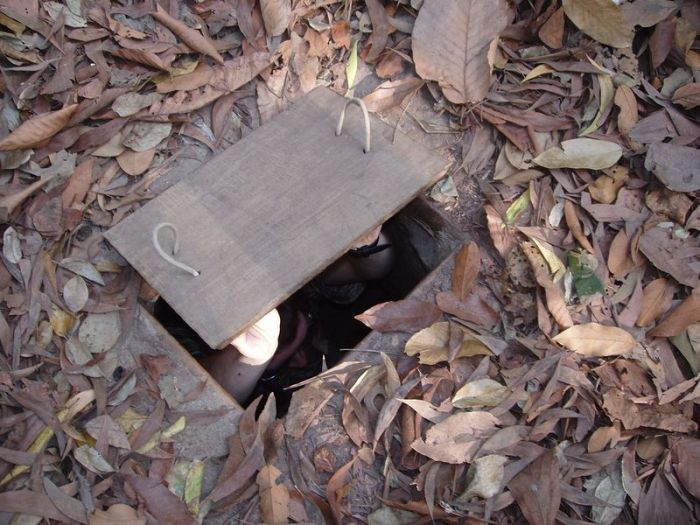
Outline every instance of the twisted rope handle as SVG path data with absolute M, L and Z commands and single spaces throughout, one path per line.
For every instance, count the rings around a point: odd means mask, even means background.
M 364 102 L 358 98 L 348 98 L 341 112 L 336 129 L 336 136 L 341 136 L 346 112 L 349 105 L 353 104 L 358 106 L 362 111 L 364 117 L 365 131 L 365 145 L 363 149 L 364 153 L 370 153 L 370 122 L 367 108 Z
M 152 238 L 153 245 L 157 253 L 165 260 L 172 265 L 185 271 L 195 277 L 199 276 L 199 272 L 191 267 L 175 259 L 170 255 L 164 251 L 160 244 L 159 235 L 160 230 L 164 228 L 170 229 L 173 233 L 174 237 L 174 245 L 172 251 L 172 255 L 177 255 L 179 248 L 179 236 L 177 227 L 171 223 L 164 222 L 159 224 L 154 228 Z

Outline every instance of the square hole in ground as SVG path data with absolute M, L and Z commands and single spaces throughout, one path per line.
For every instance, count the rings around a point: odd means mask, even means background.
M 364 282 L 329 286 L 323 283 L 323 274 L 300 288 L 295 294 L 278 306 L 281 322 L 278 350 L 248 400 L 274 391 L 278 404 L 278 414 L 286 412 L 291 393 L 286 387 L 314 376 L 320 372 L 324 363 L 330 368 L 345 356 L 344 350 L 354 348 L 371 330 L 355 319 L 356 315 L 381 302 L 398 300 L 405 297 L 460 244 L 461 233 L 442 214 L 421 197 L 413 201 L 383 225 L 380 243 L 391 245 L 385 251 L 390 253 L 391 265 L 382 277 Z M 160 299 L 154 305 L 153 312 L 157 320 L 195 357 L 200 359 L 222 350 L 212 350 L 174 311 L 164 300 Z

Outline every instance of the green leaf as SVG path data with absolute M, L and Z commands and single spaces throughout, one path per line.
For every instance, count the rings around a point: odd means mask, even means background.
M 514 224 L 518 217 L 527 209 L 530 204 L 530 193 L 528 189 L 515 200 L 508 209 L 505 215 L 505 224 L 508 226 Z
M 568 255 L 569 268 L 574 278 L 574 284 L 579 297 L 589 296 L 597 293 L 604 294 L 604 286 L 602 282 L 595 273 L 597 262 L 594 257 L 587 253 L 579 251 L 570 251 Z

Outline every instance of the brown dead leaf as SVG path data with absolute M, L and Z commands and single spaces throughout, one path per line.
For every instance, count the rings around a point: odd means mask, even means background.
M 696 289 L 659 324 L 654 329 L 649 332 L 649 336 L 654 337 L 671 337 L 679 335 L 687 329 L 690 325 L 700 321 L 700 289 Z
M 568 328 L 573 326 L 573 321 L 567 307 L 563 292 L 558 284 L 554 282 L 548 268 L 546 261 L 537 248 L 532 243 L 524 242 L 520 245 L 528 260 L 535 276 L 538 285 L 544 288 L 547 308 L 561 328 Z
M 436 295 L 436 302 L 438 307 L 445 313 L 490 329 L 494 327 L 500 320 L 500 314 L 495 310 L 476 292 L 471 293 L 462 301 L 452 292 L 441 292 Z
M 110 506 L 107 510 L 102 510 L 96 509 L 90 517 L 90 525 L 146 525 L 146 516 L 140 517 L 136 510 L 125 504 L 118 503 Z
M 428 429 L 425 439 L 418 439 L 410 445 L 417 452 L 434 460 L 453 464 L 470 463 L 474 458 L 484 440 L 496 431 L 496 426 L 500 423 L 499 419 L 487 412 L 477 411 L 459 412 L 452 415 Z
M 700 105 L 700 83 L 690 83 L 678 88 L 674 93 L 672 99 L 673 103 L 680 105 L 687 109 L 691 109 Z
M 86 159 L 76 166 L 75 170 L 68 182 L 61 195 L 64 208 L 76 208 L 80 209 L 85 198 L 92 183 L 93 168 L 95 163 L 95 159 L 91 157 Z
M 559 8 L 552 14 L 539 30 L 538 35 L 541 41 L 550 48 L 557 49 L 563 47 L 563 43 L 565 26 L 565 14 L 563 9 Z
M 389 24 L 389 20 L 383 5 L 379 0 L 366 0 L 366 5 L 368 9 L 368 13 L 372 24 L 372 32 L 368 41 L 369 51 L 365 58 L 366 62 L 372 64 L 376 63 L 380 55 L 384 50 L 388 40 Z
M 585 235 L 577 214 L 575 206 L 571 201 L 565 199 L 564 206 L 565 218 L 568 226 L 574 238 L 578 241 L 580 246 L 590 253 L 595 255 L 595 251 L 589 240 Z
M 163 8 L 156 4 L 156 10 L 150 14 L 159 22 L 165 26 L 178 36 L 184 43 L 194 51 L 198 52 L 211 57 L 220 64 L 224 65 L 224 60 L 217 50 L 211 40 L 204 36 L 199 32 L 180 21 L 171 17 Z
M 399 331 L 412 332 L 426 327 L 437 321 L 443 314 L 435 304 L 414 299 L 404 299 L 404 300 L 381 303 L 372 307 L 354 318 L 371 328 L 380 332 Z
M 509 482 L 508 487 L 525 517 L 531 525 L 554 525 L 561 501 L 560 482 L 560 467 L 554 450 L 549 450 L 542 454 Z
M 567 168 L 601 170 L 612 166 L 622 157 L 622 149 L 618 144 L 609 141 L 586 138 L 577 138 L 564 141 L 560 145 L 548 149 L 533 159 L 534 163 L 550 169 Z
M 686 490 L 696 499 L 700 499 L 700 478 L 697 476 L 700 471 L 700 440 L 693 438 L 682 438 L 675 443 L 671 449 L 672 464 L 677 475 Z
M 143 151 L 135 151 L 128 149 L 126 150 L 117 157 L 117 161 L 122 170 L 128 174 L 134 176 L 140 175 L 148 169 L 153 161 L 156 150 L 154 148 Z
M 609 249 L 608 259 L 607 261 L 609 271 L 617 278 L 621 278 L 628 274 L 631 270 L 637 266 L 632 259 L 630 253 L 630 241 L 625 228 L 621 228 L 613 239 Z
M 429 2 L 422 7 L 416 20 L 412 36 L 413 57 L 417 73 L 424 79 L 437 81 L 449 101 L 459 104 L 481 101 L 486 95 L 492 80 L 487 54 L 489 47 L 509 22 L 512 16 L 508 3 L 504 0 L 494 0 L 487 5 L 478 0 L 464 0 L 460 2 Z
M 424 85 L 424 81 L 415 77 L 407 77 L 402 79 L 393 81 L 387 81 L 379 85 L 374 91 L 363 98 L 369 112 L 382 112 L 399 105 L 410 95 L 414 93 Z
M 478 245 L 473 241 L 462 247 L 455 258 L 455 264 L 452 276 L 452 289 L 454 293 L 459 300 L 464 301 L 472 289 L 480 270 L 481 258 L 480 251 Z
M 352 42 L 351 35 L 352 37 L 352 32 L 350 24 L 347 20 L 341 20 L 334 23 L 331 29 L 331 36 L 334 42 L 338 45 L 347 49 L 350 49 Z
M 553 340 L 568 349 L 588 357 L 602 357 L 626 354 L 632 350 L 637 344 L 633 336 L 627 331 L 617 327 L 603 325 L 593 322 L 573 326 L 555 336 Z
M 63 298 L 66 305 L 74 314 L 84 308 L 89 298 L 89 291 L 85 282 L 81 277 L 76 275 L 66 282 L 63 289 Z
M 449 356 L 450 328 L 450 323 L 446 322 L 439 322 L 414 334 L 407 342 L 405 346 L 405 353 L 410 356 L 418 355 L 420 364 L 426 364 L 433 365 L 437 363 L 447 361 Z M 477 355 L 492 355 L 492 351 L 482 342 L 477 339 L 464 329 L 465 333 L 464 339 L 455 357 L 467 357 Z
M 686 224 L 686 218 L 694 203 L 685 193 L 673 192 L 664 187 L 660 187 L 645 193 L 645 203 L 650 210 L 658 215 L 664 215 L 678 224 Z
M 455 394 L 452 399 L 452 406 L 459 408 L 493 407 L 498 405 L 508 397 L 510 390 L 502 384 L 489 378 L 481 378 L 467 383 L 460 388 Z
M 508 226 L 504 223 L 502 218 L 493 206 L 487 204 L 483 206 L 486 215 L 487 225 L 491 239 L 496 249 L 501 256 L 506 259 L 511 251 L 516 246 L 518 241 L 512 227 Z
M 390 79 L 402 74 L 405 68 L 405 63 L 403 57 L 397 53 L 390 52 L 384 55 L 384 57 L 377 63 L 375 71 L 378 77 L 384 79 Z
M 618 191 L 622 188 L 629 177 L 629 169 L 623 166 L 617 165 L 605 170 L 602 175 L 596 179 L 593 183 L 589 184 L 588 189 L 592 198 L 598 202 L 605 204 L 611 204 L 617 199 Z
M 266 465 L 261 469 L 256 478 L 259 489 L 260 497 L 260 503 L 263 520 L 267 523 L 272 524 L 288 523 L 289 511 L 289 492 L 286 486 L 279 484 L 277 480 L 281 476 L 281 472 L 273 465 Z
M 612 388 L 603 395 L 603 408 L 610 418 L 619 420 L 627 431 L 642 427 L 655 428 L 671 432 L 693 433 L 697 431 L 697 424 L 681 413 L 679 409 L 671 404 L 661 405 L 651 405 L 639 404 L 632 402 L 622 390 Z
M 602 451 L 609 445 L 614 446 L 620 437 L 620 432 L 615 426 L 604 426 L 596 429 L 591 435 L 588 440 L 587 449 L 589 453 L 594 453 Z
M 635 27 L 628 21 L 622 8 L 614 2 L 607 0 L 563 0 L 562 4 L 567 17 L 580 29 L 589 36 L 603 44 L 618 48 L 631 47 Z
M 649 146 L 645 160 L 644 167 L 655 174 L 662 183 L 671 190 L 679 192 L 690 192 L 700 190 L 700 152 L 697 148 L 689 146 L 683 146 L 667 143 L 657 142 Z
M 266 32 L 269 37 L 273 37 L 281 35 L 287 28 L 289 24 L 291 16 L 291 0 L 260 0 L 260 7 Z
M 641 311 L 636 323 L 640 327 L 645 327 L 650 325 L 668 310 L 671 305 L 675 291 L 674 287 L 669 285 L 668 281 L 664 278 L 659 278 L 648 283 L 644 289 Z
M 674 486 L 669 483 L 663 468 L 658 468 L 647 491 L 640 496 L 637 525 L 654 525 L 690 523 L 694 521 L 692 511 L 679 496 Z
M 60 110 L 39 115 L 32 118 L 24 122 L 7 136 L 0 140 L 0 151 L 11 151 L 21 149 L 28 149 L 40 145 L 63 129 L 67 124 L 71 117 L 78 109 L 78 104 L 72 104 Z
M 148 478 L 132 474 L 121 474 L 133 490 L 145 503 L 147 510 L 161 523 L 171 523 L 181 525 L 194 525 L 198 522 L 191 515 L 188 510 L 186 504 L 182 501 L 165 486 L 161 480 Z
M 619 108 L 619 112 L 617 120 L 620 133 L 625 137 L 629 138 L 630 131 L 638 121 L 639 117 L 637 101 L 633 92 L 628 86 L 621 84 L 617 89 L 615 94 L 614 103 Z
M 656 268 L 671 275 L 680 283 L 692 287 L 696 287 L 700 281 L 700 277 L 697 271 L 691 264 L 694 260 L 697 261 L 698 241 L 691 236 L 684 238 L 678 236 L 673 229 L 656 226 L 646 230 L 639 239 L 639 248 L 642 252 Z

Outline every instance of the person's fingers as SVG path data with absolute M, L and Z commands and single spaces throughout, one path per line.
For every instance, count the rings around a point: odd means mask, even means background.
M 253 325 L 234 339 L 231 344 L 244 356 L 252 360 L 259 361 L 266 361 L 270 359 L 274 353 L 277 347 L 280 330 L 280 316 L 275 308 L 267 314 Z

